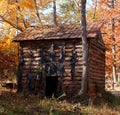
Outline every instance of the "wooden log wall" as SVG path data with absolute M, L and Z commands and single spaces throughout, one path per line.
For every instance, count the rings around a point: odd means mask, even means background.
M 63 76 L 55 75 L 58 76 L 58 86 L 59 88 L 61 84 L 63 92 L 66 92 L 66 94 L 72 97 L 72 96 L 77 94 L 79 91 L 81 87 L 82 68 L 83 63 L 82 58 L 82 44 L 81 39 L 70 39 L 68 40 L 52 40 L 44 41 L 46 40 L 39 41 L 35 41 L 21 42 L 20 45 L 21 51 L 20 56 L 24 61 L 22 72 L 22 78 L 23 88 L 24 88 L 26 80 L 26 76 L 28 72 L 29 73 L 32 75 L 33 79 L 35 79 L 37 74 L 37 70 L 41 63 L 41 56 L 42 58 L 41 51 L 44 50 L 45 52 L 46 58 L 49 58 L 50 54 L 50 49 L 52 44 L 54 44 L 55 62 L 55 64 L 57 64 L 59 60 L 61 52 L 62 47 L 64 46 L 65 48 L 65 55 L 64 59 L 62 63 L 64 66 L 64 72 Z M 88 78 L 88 89 L 90 93 L 94 92 L 95 93 L 100 90 L 102 91 L 104 90 L 105 82 L 105 49 L 103 43 L 98 39 L 100 38 L 93 38 L 95 39 L 90 38 L 88 42 L 89 52 L 89 59 Z M 73 54 L 73 49 L 76 53 L 77 51 L 77 56 L 75 66 L 73 69 L 70 62 Z M 73 76 L 71 76 L 71 70 L 74 69 L 75 69 L 75 72 Z M 62 80 L 62 84 L 61 82 Z
M 88 87 L 89 93 L 95 93 L 99 92 L 100 93 L 104 92 L 105 88 L 105 48 L 103 43 L 101 39 L 100 41 L 100 38 L 95 38 L 97 39 L 90 39 L 89 42 L 89 66 L 88 79 L 89 77 L 88 83 L 89 81 L 88 85 L 89 83 Z
M 52 40 L 46 41 L 37 41 L 29 42 L 31 41 L 26 42 L 22 42 L 21 41 L 20 46 L 22 49 L 21 57 L 23 58 L 24 62 L 22 73 L 23 85 L 25 85 L 26 77 L 27 73 L 30 73 L 33 77 L 35 80 L 36 74 L 37 69 L 41 63 L 41 52 L 44 48 L 45 54 L 46 52 L 46 57 L 50 58 L 49 57 L 51 44 L 54 44 L 55 60 L 55 62 L 58 62 L 60 56 L 61 50 L 62 47 L 65 46 L 65 57 L 63 63 L 65 71 L 64 72 L 62 80 L 63 82 L 63 89 L 67 94 L 72 96 L 73 92 L 77 94 L 77 93 L 80 89 L 82 70 L 82 48 L 81 43 L 82 45 L 80 38 L 79 40 L 77 39 L 72 40 L 68 39 L 70 40 L 56 40 L 50 41 Z M 70 61 L 72 56 L 72 52 L 74 49 L 77 53 L 77 55 L 75 67 L 75 72 L 74 76 L 71 76 L 71 68 Z M 60 77 L 61 77 L 62 76 L 57 76 Z M 60 79 L 62 78 L 58 78 Z

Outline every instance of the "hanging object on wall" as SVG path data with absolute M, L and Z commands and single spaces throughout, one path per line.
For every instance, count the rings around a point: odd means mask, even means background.
M 61 52 L 60 55 L 58 62 L 61 63 L 62 63 L 65 57 L 65 46 L 62 46 Z
M 45 66 L 45 73 L 48 74 L 49 73 L 48 70 L 49 65 L 50 61 L 51 60 L 47 57 L 44 49 L 41 49 L 41 63 L 39 63 Z
M 28 71 L 28 74 L 26 76 L 26 85 L 27 91 L 34 91 L 35 87 L 34 81 L 32 76 Z
M 75 66 L 77 59 L 77 51 L 76 53 L 75 48 L 72 52 L 72 54 L 70 62 L 71 69 L 71 73 L 72 81 L 74 79 L 75 73 Z
M 41 49 L 41 64 L 45 64 L 50 62 L 50 59 L 48 58 L 47 57 L 44 49 Z
M 35 57 L 33 55 L 32 49 L 31 51 L 31 47 L 29 50 L 29 57 L 31 58 Z
M 64 67 L 63 63 L 65 56 L 65 45 L 63 45 L 61 49 L 60 56 L 58 60 L 59 63 L 57 65 L 57 73 L 59 76 L 63 76 L 64 72 Z
M 57 66 L 57 75 L 59 76 L 63 76 L 65 69 L 64 70 L 64 65 L 62 63 L 58 63 Z
M 56 65 L 55 62 L 55 55 L 54 48 L 54 44 L 52 43 L 50 48 L 50 52 L 49 56 L 50 60 L 49 58 L 50 62 L 48 66 L 48 75 L 55 75 L 57 71 Z
M 50 49 L 50 58 L 51 62 L 54 62 L 55 60 L 55 55 L 54 48 L 54 44 L 52 42 Z

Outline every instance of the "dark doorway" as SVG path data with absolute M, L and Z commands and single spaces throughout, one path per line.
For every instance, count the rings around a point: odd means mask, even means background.
M 53 94 L 56 98 L 57 87 L 58 81 L 58 77 L 56 76 L 47 76 L 46 79 L 46 89 L 45 94 L 47 98 L 48 96 L 48 98 L 52 97 Z

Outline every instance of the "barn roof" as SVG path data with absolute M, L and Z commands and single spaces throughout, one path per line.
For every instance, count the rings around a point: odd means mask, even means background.
M 18 42 L 22 41 L 37 40 L 43 40 L 58 39 L 64 39 L 77 38 L 81 38 L 82 34 L 81 36 L 81 26 L 77 25 L 63 25 L 57 26 L 53 25 L 51 26 L 45 25 L 47 26 L 34 27 L 30 27 L 25 30 L 21 33 L 16 36 L 13 40 L 13 41 Z M 88 24 L 87 27 L 87 38 L 95 38 L 100 30 L 100 29 L 102 25 L 102 23 L 91 23 L 93 24 Z

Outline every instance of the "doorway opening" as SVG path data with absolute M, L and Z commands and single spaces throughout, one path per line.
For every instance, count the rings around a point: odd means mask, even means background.
M 58 77 L 56 76 L 47 76 L 46 79 L 46 83 L 45 96 L 49 98 L 50 98 L 54 95 L 56 98 L 57 89 L 58 81 Z

